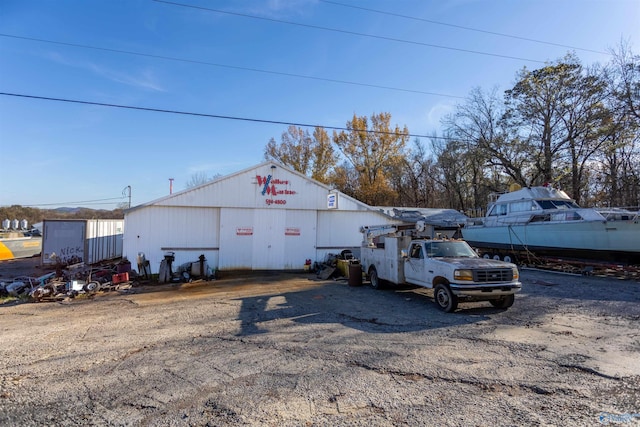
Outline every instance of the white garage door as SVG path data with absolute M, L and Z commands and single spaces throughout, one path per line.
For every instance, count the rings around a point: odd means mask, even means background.
M 306 259 L 313 259 L 315 252 L 316 226 L 316 211 L 289 210 L 277 209 L 245 209 L 230 208 L 222 209 L 220 224 L 220 242 L 219 269 L 245 269 L 264 270 L 302 269 Z

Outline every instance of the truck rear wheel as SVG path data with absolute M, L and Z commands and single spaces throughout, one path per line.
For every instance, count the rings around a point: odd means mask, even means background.
M 510 307 L 513 305 L 515 298 L 514 294 L 512 294 L 500 298 L 498 299 L 494 299 L 490 300 L 490 302 L 494 307 L 499 308 L 503 308 L 505 309 Z
M 434 299 L 439 308 L 443 311 L 448 313 L 454 311 L 457 307 L 458 303 L 458 299 L 452 292 L 449 286 L 445 284 L 438 284 L 434 290 Z
M 369 271 L 369 277 L 371 285 L 374 289 L 382 289 L 383 285 L 382 281 L 378 276 L 377 271 L 376 269 L 372 267 Z

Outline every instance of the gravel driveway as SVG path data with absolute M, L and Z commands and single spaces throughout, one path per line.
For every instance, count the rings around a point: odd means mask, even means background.
M 486 302 L 462 304 L 454 314 L 438 312 L 429 291 L 409 288 L 381 290 L 348 286 L 345 281 L 317 281 L 313 275 L 279 273 L 229 277 L 214 281 L 136 288 L 130 293 L 101 293 L 92 298 L 0 306 L 0 425 L 133 425 L 388 426 L 405 425 L 482 426 L 640 424 L 640 283 L 633 281 L 563 275 L 526 270 L 522 271 L 523 290 L 510 310 L 495 309 Z

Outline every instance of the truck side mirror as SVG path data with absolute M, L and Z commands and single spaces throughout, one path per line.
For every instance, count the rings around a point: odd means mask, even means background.
M 401 250 L 401 258 L 406 259 L 408 256 L 406 250 Z

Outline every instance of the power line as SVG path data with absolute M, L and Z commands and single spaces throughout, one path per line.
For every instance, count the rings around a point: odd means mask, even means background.
M 72 47 L 118 53 L 165 60 L 211 66 L 230 69 L 239 70 L 291 77 L 320 81 L 382 89 L 405 92 L 422 94 L 445 97 L 463 99 L 464 97 L 433 92 L 379 85 L 335 79 L 326 78 L 304 75 L 245 67 L 181 58 L 131 51 L 109 48 L 58 41 L 0 33 L 0 37 L 11 38 L 53 44 Z
M 32 99 L 62 102 L 89 105 L 144 111 L 174 114 L 201 117 L 262 123 L 295 126 L 309 128 L 316 128 L 316 127 L 333 130 L 348 131 L 354 130 L 344 127 L 327 126 L 316 124 L 309 124 L 293 122 L 251 118 L 201 113 L 145 107 L 89 101 L 50 97 L 4 92 L 0 92 L 0 95 Z M 415 134 L 407 134 L 408 137 L 450 140 L 452 138 Z M 371 130 L 363 130 L 360 132 L 388 135 L 396 135 L 396 132 L 391 132 Z
M 485 52 L 467 49 L 457 48 L 427 43 L 377 35 L 333 28 L 276 19 L 247 14 L 197 6 L 163 0 L 153 0 L 153 1 L 166 4 L 224 14 L 249 18 L 309 28 L 339 33 L 371 38 L 402 43 L 455 51 L 515 60 L 539 63 L 546 63 L 543 61 L 506 55 Z
M 112 203 L 104 203 L 110 201 L 122 200 L 124 198 L 120 197 L 121 198 L 113 198 L 99 199 L 83 201 L 65 202 L 55 203 L 37 204 L 23 205 L 26 206 L 32 206 L 36 207 L 47 206 L 72 205 L 78 204 L 89 205 L 89 204 L 94 205 L 103 205 L 114 204 Z
M 458 25 L 412 16 L 373 9 L 360 6 L 351 5 L 329 0 L 319 0 L 320 2 L 356 9 L 392 16 L 444 26 L 471 31 L 499 36 L 527 41 L 542 44 L 595 53 L 607 55 L 611 55 L 611 53 L 590 49 L 583 48 L 551 42 L 502 33 L 485 30 Z

